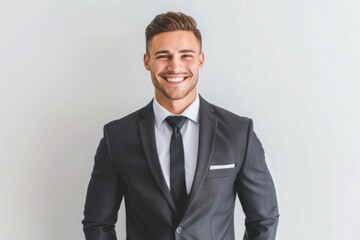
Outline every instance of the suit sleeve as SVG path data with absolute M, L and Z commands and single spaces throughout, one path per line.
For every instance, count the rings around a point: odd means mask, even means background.
M 245 216 L 245 223 L 246 229 L 244 237 L 244 240 L 275 240 L 278 221 L 278 208 L 274 184 L 266 164 L 264 150 L 259 140 L 253 130 L 253 123 L 251 119 L 249 123 L 248 138 L 246 152 L 242 167 L 237 177 L 236 184 L 236 188 Z
M 111 153 L 109 145 L 109 141 L 106 126 L 104 128 L 104 136 L 101 140 L 96 152 L 94 165 L 87 191 L 84 213 L 83 228 L 86 240 L 116 240 L 115 225 L 117 218 L 118 212 L 123 195 L 123 192 L 121 186 L 121 182 L 115 171 L 111 157 Z

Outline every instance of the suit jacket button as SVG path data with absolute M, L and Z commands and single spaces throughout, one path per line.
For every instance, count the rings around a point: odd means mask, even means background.
M 179 226 L 176 230 L 176 233 L 180 234 L 182 232 L 182 228 L 180 227 Z

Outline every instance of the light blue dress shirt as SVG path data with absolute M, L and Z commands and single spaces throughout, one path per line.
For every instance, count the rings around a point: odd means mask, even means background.
M 198 94 L 193 103 L 180 114 L 180 115 L 188 118 L 181 130 L 183 140 L 184 152 L 185 176 L 187 193 L 189 193 L 192 185 L 197 163 L 198 148 L 199 140 L 199 108 L 200 104 Z M 167 123 L 165 120 L 168 116 L 174 115 L 159 104 L 155 97 L 153 100 L 153 107 L 155 118 L 155 133 L 156 145 L 160 163 L 164 178 L 170 190 L 170 142 L 173 130 Z

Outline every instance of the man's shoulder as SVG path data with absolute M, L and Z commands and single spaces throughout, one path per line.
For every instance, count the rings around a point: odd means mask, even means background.
M 203 100 L 205 104 L 206 104 L 209 106 L 210 110 L 217 119 L 221 122 L 227 123 L 230 122 L 244 123 L 248 124 L 251 120 L 251 119 L 245 116 L 239 115 L 222 107 L 220 107 L 216 105 Z

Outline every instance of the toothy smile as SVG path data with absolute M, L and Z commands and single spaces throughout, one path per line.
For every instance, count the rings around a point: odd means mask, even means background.
M 187 77 L 165 77 L 165 81 L 166 80 L 170 82 L 176 83 L 184 81 L 186 78 Z

